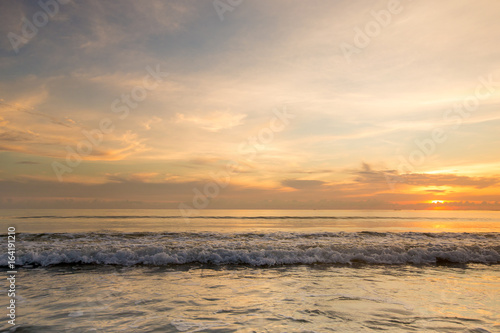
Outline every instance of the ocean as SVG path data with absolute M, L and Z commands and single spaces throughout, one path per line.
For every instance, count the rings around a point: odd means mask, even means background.
M 15 297 L 9 297 L 9 282 L 2 284 L 0 303 L 4 312 L 0 327 L 1 332 L 367 332 L 378 331 L 403 332 L 500 332 L 500 212 L 476 211 L 423 211 L 205 210 L 187 219 L 175 210 L 3 210 L 0 216 L 3 250 L 0 259 L 4 281 L 15 270 Z M 7 235 L 15 227 L 15 268 L 8 267 L 9 259 Z M 15 325 L 9 323 L 9 306 L 11 299 L 15 299 Z

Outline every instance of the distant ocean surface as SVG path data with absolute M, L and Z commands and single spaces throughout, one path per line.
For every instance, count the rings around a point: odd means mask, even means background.
M 500 332 L 500 212 L 472 211 L 388 211 L 206 210 L 186 219 L 176 210 L 3 210 L 0 216 L 0 229 L 6 241 L 7 227 L 16 227 L 17 301 L 17 326 L 10 326 L 5 315 L 0 327 L 3 332 L 328 332 L 398 331 L 403 332 Z M 7 245 L 0 255 L 0 265 L 7 276 Z M 0 306 L 8 306 L 7 291 L 4 284 Z

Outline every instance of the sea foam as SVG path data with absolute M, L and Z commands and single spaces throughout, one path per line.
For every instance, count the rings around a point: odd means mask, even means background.
M 375 232 L 333 233 L 293 233 L 283 232 L 261 233 L 113 233 L 72 233 L 18 234 L 16 265 L 48 266 L 66 264 L 121 265 L 127 266 L 140 265 L 165 266 L 187 264 L 238 265 L 266 266 L 308 264 L 385 264 L 392 265 L 415 264 L 413 265 L 448 263 L 466 264 L 471 263 L 500 264 L 500 233 L 379 233 Z M 7 255 L 1 255 L 0 266 L 7 266 Z

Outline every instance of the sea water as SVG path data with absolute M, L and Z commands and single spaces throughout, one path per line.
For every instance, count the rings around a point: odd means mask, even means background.
M 0 326 L 2 332 L 344 332 L 392 331 L 397 332 L 499 332 L 500 326 L 500 212 L 460 211 L 344 211 L 208 210 L 187 218 L 175 210 L 4 210 L 0 218 L 0 230 L 5 245 L 8 227 L 16 228 L 16 326 L 9 324 L 6 310 Z M 6 244 L 0 259 L 3 274 L 7 277 L 8 250 Z M 7 282 L 3 286 L 0 306 L 8 307 Z

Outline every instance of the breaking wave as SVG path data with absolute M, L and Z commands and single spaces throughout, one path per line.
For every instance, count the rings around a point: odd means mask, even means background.
M 125 233 L 109 232 L 107 233 L 62 233 L 18 234 L 16 243 L 17 253 L 17 266 L 46 266 L 67 264 L 118 265 L 128 266 L 141 265 L 163 266 L 189 264 L 272 266 L 279 265 L 322 264 L 335 264 L 350 265 L 354 264 L 419 265 L 433 265 L 442 263 L 461 264 L 477 263 L 488 264 L 500 264 L 500 233 L 425 233 L 407 232 L 403 233 L 359 232 L 329 232 L 307 233 L 274 232 L 266 233 L 217 233 L 213 232 L 193 233 Z M 7 266 L 7 254 L 0 255 L 0 266 Z

